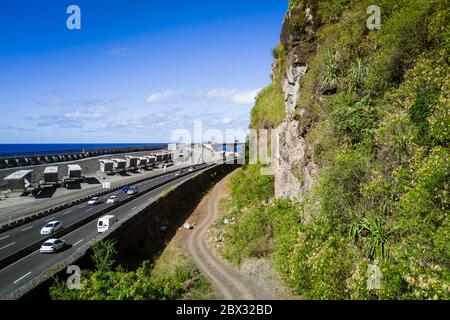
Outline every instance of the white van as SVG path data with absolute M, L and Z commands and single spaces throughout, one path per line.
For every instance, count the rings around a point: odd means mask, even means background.
M 97 229 L 99 233 L 102 233 L 107 231 L 112 225 L 118 221 L 116 217 L 113 215 L 106 215 L 98 219 L 97 225 Z

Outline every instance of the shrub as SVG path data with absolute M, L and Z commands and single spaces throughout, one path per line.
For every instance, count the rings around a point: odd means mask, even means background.
M 273 181 L 273 177 L 268 175 L 262 175 L 261 170 L 262 166 L 258 164 L 256 165 L 248 165 L 242 170 L 232 177 L 230 184 L 232 196 L 235 204 L 238 208 L 240 208 L 254 204 L 260 201 L 269 199 L 273 194 L 274 190 Z
M 269 210 L 267 206 L 257 206 L 247 210 L 237 219 L 236 224 L 232 226 L 231 232 L 227 233 L 226 238 L 225 237 L 227 245 L 225 247 L 224 256 L 234 264 L 239 265 L 245 257 L 262 257 L 272 252 L 273 248 L 273 226 L 271 222 L 271 210 Z
M 388 244 L 389 235 L 386 231 L 379 219 L 373 217 L 369 217 L 364 219 L 361 223 L 354 223 L 350 225 L 349 231 L 351 238 L 355 240 L 355 241 L 360 240 L 364 241 L 366 249 L 367 256 L 372 259 L 376 258 L 381 259 L 388 258 L 390 255 L 389 242 Z
M 368 181 L 373 166 L 371 156 L 366 154 L 363 148 L 355 150 L 348 149 L 340 150 L 330 156 L 329 161 L 329 167 L 323 169 L 321 176 L 314 190 L 315 196 L 320 203 L 321 210 L 324 214 L 348 221 L 350 212 L 358 205 L 362 195 L 361 186 Z
M 373 107 L 372 100 L 367 96 L 366 96 L 359 100 L 358 99 L 355 93 L 351 93 L 343 92 L 334 99 L 331 116 L 331 120 L 338 133 L 339 133 L 346 138 L 353 144 L 357 144 L 365 139 L 369 138 L 373 135 L 377 122 L 377 115 Z
M 174 266 L 173 270 L 164 274 L 153 274 L 150 264 L 144 261 L 136 271 L 128 272 L 119 267 L 115 270 L 103 271 L 98 270 L 91 272 L 85 272 L 82 276 L 81 290 L 71 290 L 67 289 L 64 282 L 57 280 L 50 289 L 51 298 L 55 300 L 167 300 L 180 299 L 189 289 L 185 284 L 188 280 L 193 282 L 195 287 L 202 284 L 200 282 L 196 283 L 200 275 L 195 266 L 189 263 L 187 264 Z
M 112 266 L 114 265 L 117 252 L 114 246 L 114 242 L 110 241 L 100 241 L 96 243 L 92 246 L 93 253 L 92 258 L 96 269 L 103 272 L 111 270 Z
M 428 29 L 427 24 L 437 7 L 441 6 L 443 1 L 415 0 L 413 1 L 401 2 L 388 18 L 383 20 L 381 32 L 376 33 L 375 40 L 379 45 L 378 50 L 369 68 L 367 88 L 375 94 L 381 95 L 384 90 L 397 85 L 403 81 L 405 72 L 412 66 L 419 53 L 431 49 L 430 40 L 426 31 Z M 388 8 L 392 2 L 387 2 L 384 5 Z

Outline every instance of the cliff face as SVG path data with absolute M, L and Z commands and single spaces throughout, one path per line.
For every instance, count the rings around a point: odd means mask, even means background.
M 297 109 L 298 102 L 301 97 L 299 92 L 301 81 L 308 70 L 307 59 L 314 47 L 314 7 L 305 5 L 297 7 L 285 15 L 281 35 L 281 42 L 287 57 L 287 65 L 282 78 L 282 89 L 285 101 L 286 118 L 277 129 L 278 143 L 277 151 L 273 158 L 272 166 L 275 177 L 275 198 L 285 198 L 299 200 L 303 199 L 305 192 L 310 190 L 318 173 L 319 169 L 313 158 L 310 145 L 305 142 L 305 136 L 308 130 L 309 122 L 303 121 L 308 110 L 302 109 Z
M 248 256 L 270 255 L 283 278 L 303 297 L 313 299 L 450 299 L 450 253 L 447 246 L 450 241 L 449 197 L 450 165 L 449 139 L 450 117 L 450 77 L 449 73 L 450 41 L 450 10 L 447 0 L 385 0 L 380 2 L 381 29 L 367 28 L 368 10 L 373 3 L 369 0 L 291 0 L 282 28 L 281 43 L 273 52 L 272 83 L 260 93 L 252 112 L 252 129 L 277 128 L 278 151 L 273 154 L 272 171 L 275 177 L 263 175 L 264 164 L 245 166 L 232 180 L 233 215 L 237 222 L 227 237 L 229 256 L 239 261 Z M 376 270 L 377 286 L 369 286 L 373 271 Z M 273 201 L 277 198 L 297 200 Z
M 449 184 L 450 178 L 450 66 L 450 10 L 447 0 L 384 0 L 379 2 L 381 14 L 381 29 L 367 28 L 368 10 L 373 3 L 369 0 L 291 0 L 282 28 L 280 45 L 273 50 L 272 83 L 260 93 L 253 109 L 251 127 L 257 129 L 277 129 L 278 151 L 273 154 L 272 171 L 276 177 L 264 175 L 264 164 L 246 165 L 232 180 L 233 215 L 237 222 L 231 229 L 227 244 L 228 256 L 240 262 L 246 257 L 270 255 L 284 280 L 303 297 L 311 299 L 450 299 L 450 218 Z M 377 287 L 368 285 L 373 270 L 377 270 Z M 277 198 L 297 200 L 273 200 Z

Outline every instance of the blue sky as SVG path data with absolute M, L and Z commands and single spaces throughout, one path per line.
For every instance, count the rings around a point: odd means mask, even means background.
M 249 121 L 249 114 L 256 93 L 270 82 L 271 49 L 278 43 L 282 20 L 287 7 L 287 0 L 186 0 L 182 1 L 142 0 L 129 1 L 121 0 L 34 0 L 4 0 L 0 7 L 0 143 L 167 142 L 183 129 L 193 133 L 195 121 L 201 121 L 205 138 L 220 140 L 220 133 L 211 133 L 213 128 L 224 134 L 226 129 L 247 129 Z M 81 10 L 81 30 L 68 30 L 66 26 L 67 6 L 77 4 Z

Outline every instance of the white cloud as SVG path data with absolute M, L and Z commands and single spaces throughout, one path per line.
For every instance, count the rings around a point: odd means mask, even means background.
M 217 88 L 206 91 L 188 92 L 181 90 L 167 90 L 150 94 L 146 99 L 148 103 L 174 102 L 187 104 L 193 102 L 204 102 L 206 103 L 214 101 L 220 101 L 238 105 L 246 105 L 254 103 L 256 96 L 261 89 L 255 89 L 245 90 L 235 89 Z
M 118 56 L 123 56 L 128 51 L 128 47 L 126 46 L 121 46 L 123 47 L 118 47 L 109 49 L 107 52 L 109 55 Z
M 44 106 L 56 106 L 60 107 L 83 108 L 89 107 L 92 108 L 107 107 L 116 105 L 120 98 L 85 98 L 69 96 L 64 94 L 52 94 L 43 98 L 39 98 L 35 101 L 37 105 Z
M 223 124 L 229 124 L 231 122 L 231 118 L 227 117 L 225 118 L 223 118 L 222 123 Z
M 69 112 L 65 112 L 64 114 L 64 118 L 74 120 L 94 120 L 103 117 L 108 116 L 108 109 L 105 107 L 93 107 L 95 108 L 90 108 L 86 110 Z
M 110 117 L 112 108 L 102 107 L 94 107 L 90 108 L 64 112 L 60 113 L 44 114 L 33 114 L 25 119 L 35 122 L 35 125 L 39 127 L 50 127 L 73 128 L 80 128 L 84 127 L 85 123 L 89 122 L 94 123 L 100 119 L 106 119 Z
M 184 92 L 181 90 L 176 91 L 174 90 L 169 90 L 171 89 L 160 92 L 157 92 L 153 93 L 147 97 L 146 101 L 149 103 L 153 103 L 160 102 L 168 101 L 182 94 Z
M 219 88 L 207 91 L 206 94 L 207 97 L 213 99 L 222 99 L 231 103 L 236 104 L 250 104 L 254 102 L 256 96 L 260 89 L 245 90 L 231 89 L 224 89 Z

